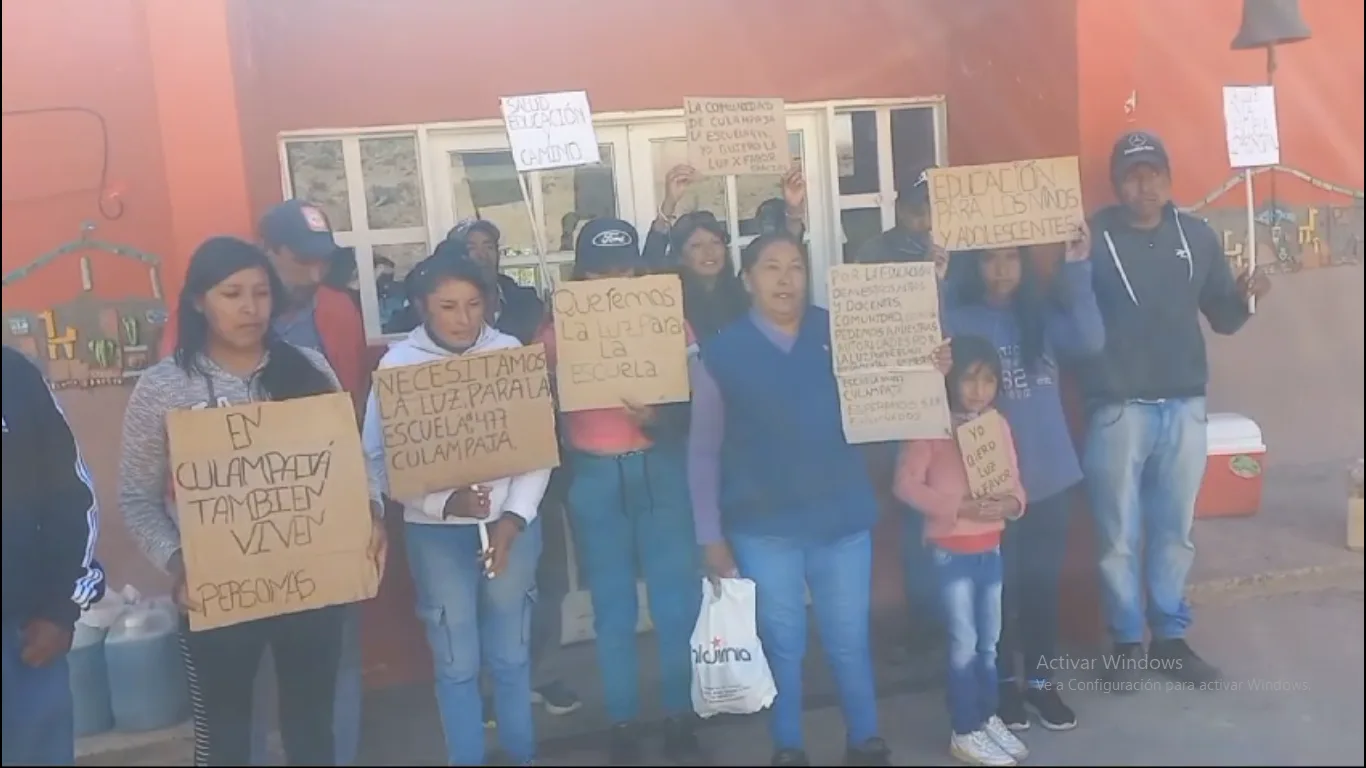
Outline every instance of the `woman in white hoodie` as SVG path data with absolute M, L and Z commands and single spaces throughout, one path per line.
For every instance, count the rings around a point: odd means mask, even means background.
M 451 765 L 485 765 L 485 742 L 479 681 L 482 662 L 487 664 L 492 679 L 500 745 L 516 765 L 530 764 L 535 758 L 527 627 L 535 594 L 535 575 L 542 544 L 537 511 L 551 474 L 548 469 L 490 482 L 477 487 L 452 489 L 413 499 L 395 499 L 403 504 L 408 558 L 417 595 L 417 613 L 424 623 L 435 666 L 437 698 Z M 479 267 L 467 259 L 436 256 L 422 263 L 409 283 L 422 323 L 386 353 L 379 368 L 412 365 L 450 356 L 519 347 L 521 342 L 488 326 L 485 313 L 496 291 Z M 372 388 L 362 432 L 373 494 L 388 489 L 383 431 L 376 393 Z M 486 526 L 489 550 L 481 553 L 479 526 Z

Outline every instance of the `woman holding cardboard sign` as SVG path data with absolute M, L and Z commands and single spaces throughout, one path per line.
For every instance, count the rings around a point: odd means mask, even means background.
M 840 690 L 847 731 L 847 760 L 850 765 L 890 765 L 889 751 L 879 732 L 869 640 L 872 568 L 872 528 L 878 517 L 878 504 L 860 449 L 846 442 L 832 357 L 828 312 L 807 303 L 808 259 L 801 242 L 785 232 L 760 236 L 742 253 L 742 273 L 753 301 L 753 310 L 702 344 L 701 356 L 691 369 L 694 392 L 689 452 L 689 467 L 697 540 L 705 548 L 707 569 L 714 579 L 743 575 L 757 583 L 759 632 L 778 690 L 771 721 L 775 765 L 809 765 L 802 734 L 802 669 L 807 637 L 806 595 L 808 584 L 826 653 Z
M 611 731 L 608 759 L 614 764 L 635 765 L 641 760 L 641 732 L 639 726 L 639 678 L 636 639 L 638 621 L 637 570 L 643 573 L 659 651 L 662 695 L 665 714 L 664 751 L 671 760 L 690 761 L 698 756 L 691 697 L 691 635 L 700 607 L 696 547 L 692 544 L 683 441 L 686 425 L 686 404 L 647 406 L 623 402 L 622 407 L 562 412 L 561 419 L 572 478 L 568 496 L 570 520 L 579 560 L 586 573 L 593 607 L 597 649 Z M 577 238 L 573 280 L 632 277 L 643 271 L 638 233 L 628 222 L 614 219 L 596 219 L 585 225 Z M 553 316 L 539 335 L 553 357 L 556 347 L 556 324 Z
M 516 765 L 529 764 L 537 755 L 532 712 L 528 625 L 533 607 L 536 570 L 541 548 L 541 529 L 536 513 L 550 477 L 550 469 L 541 469 L 475 486 L 441 491 L 417 498 L 396 498 L 403 503 L 408 558 L 417 595 L 417 611 L 425 626 L 435 665 L 437 694 L 450 765 L 485 765 L 484 707 L 479 684 L 482 664 L 487 663 L 491 677 L 501 746 Z M 415 365 L 453 357 L 522 347 L 517 339 L 487 326 L 487 308 L 498 294 L 486 271 L 470 259 L 435 257 L 422 263 L 410 284 L 422 324 L 386 353 L 378 369 Z M 365 415 L 363 438 L 375 504 L 392 487 L 386 461 L 386 441 L 402 428 L 432 426 L 431 417 L 418 424 L 394 423 L 381 414 L 377 374 Z M 471 433 L 464 421 L 454 437 L 460 441 Z M 420 436 L 420 429 L 406 429 L 409 439 Z M 404 461 L 414 461 L 412 451 L 403 451 Z M 415 374 L 413 386 L 425 386 Z M 431 408 L 449 408 L 445 400 Z
M 321 354 L 286 343 L 271 330 L 271 321 L 285 308 L 285 288 L 264 252 L 247 242 L 220 236 L 202 243 L 191 258 L 176 314 L 180 318 L 174 354 L 143 372 L 129 400 L 123 427 L 120 504 L 127 528 L 148 559 L 175 579 L 177 602 L 188 611 L 201 611 L 197 596 L 188 593 L 176 504 L 168 495 L 171 484 L 166 417 L 171 410 L 224 407 L 252 402 L 288 400 L 341 391 L 336 375 Z M 193 704 L 196 765 L 243 765 L 250 762 L 253 686 L 262 653 L 268 643 L 275 655 L 281 706 L 280 719 L 286 754 L 291 765 L 333 765 L 333 702 L 342 637 L 343 606 L 331 606 L 191 632 L 187 620 L 180 634 Z M 384 529 L 376 520 L 370 553 L 382 574 Z
M 1061 362 L 1098 354 L 1105 346 L 1105 329 L 1092 285 L 1089 234 L 1083 223 L 1078 238 L 1067 246 L 1061 267 L 1051 283 L 1044 283 L 1028 248 L 1006 248 L 961 253 L 953 256 L 957 281 L 945 284 L 943 321 L 947 334 L 981 336 L 996 346 L 1002 365 L 1000 410 L 1011 426 L 1018 451 L 1024 489 L 1030 500 L 1027 516 L 1007 525 L 1001 544 L 1005 570 L 1000 659 L 1000 717 L 1014 731 L 1029 728 L 1028 709 L 1049 730 L 1068 730 L 1076 725 L 1076 715 L 1050 683 L 1049 660 L 1054 659 L 1059 615 L 1059 582 L 1066 544 L 1072 489 L 1083 477 L 1059 395 Z M 1016 680 L 1016 654 L 1023 662 L 1024 686 Z

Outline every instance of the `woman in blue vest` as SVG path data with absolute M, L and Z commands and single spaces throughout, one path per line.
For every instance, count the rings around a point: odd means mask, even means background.
M 889 750 L 879 734 L 869 636 L 872 543 L 870 531 L 878 516 L 877 502 L 861 452 L 844 440 L 836 379 L 833 374 L 828 313 L 807 303 L 808 259 L 801 242 L 782 231 L 758 237 L 742 254 L 742 273 L 754 305 L 748 313 L 705 342 L 691 374 L 694 391 L 689 452 L 689 471 L 697 532 L 712 578 L 744 576 L 757 583 L 759 632 L 778 690 L 772 713 L 773 765 L 809 765 L 802 737 L 802 666 L 807 636 L 806 592 L 808 584 L 824 648 L 838 684 L 847 730 L 847 762 L 851 765 L 889 765 Z

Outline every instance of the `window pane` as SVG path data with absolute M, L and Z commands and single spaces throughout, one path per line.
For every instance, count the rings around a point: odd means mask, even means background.
M 528 265 L 505 267 L 501 271 L 512 278 L 520 285 L 535 288 L 539 291 L 544 291 L 547 286 L 540 285 L 540 266 Z M 570 279 L 573 266 L 572 260 L 566 261 L 552 261 L 548 265 L 555 280 L 562 283 Z
M 323 210 L 335 231 L 351 231 L 352 227 L 347 179 L 341 140 L 320 140 L 316 141 L 294 141 L 286 143 L 286 153 L 293 194 L 295 198 L 309 201 Z
M 913 185 L 925 168 L 935 165 L 936 161 L 934 110 L 929 107 L 892 110 L 891 117 L 893 167 L 896 190 L 900 191 Z
M 782 183 L 782 175 L 744 175 L 736 177 L 737 207 L 740 220 L 740 236 L 761 235 L 761 226 L 757 216 L 759 205 L 775 200 L 773 216 L 783 218 L 776 225 L 785 227 L 785 215 L 786 207 L 783 196 Z M 788 133 L 790 153 L 793 163 L 804 167 L 804 150 L 801 133 L 793 131 Z
M 405 243 L 400 244 L 375 245 L 372 250 L 381 332 L 389 333 L 401 330 L 392 326 L 391 321 L 403 307 L 406 299 L 403 289 L 403 279 L 415 265 L 429 255 L 427 243 Z
M 852 263 L 854 256 L 865 242 L 881 234 L 882 230 L 881 210 L 877 208 L 859 208 L 842 210 L 841 219 L 844 241 L 843 247 L 844 263 Z
M 419 227 L 425 226 L 421 185 L 415 136 L 401 136 L 363 139 L 359 140 L 362 180 L 366 196 L 368 227 L 372 230 Z
M 511 152 L 502 150 L 450 152 L 452 201 L 457 218 L 475 217 L 490 221 L 501 229 L 501 245 L 504 256 L 535 256 L 535 241 Z M 568 250 L 572 250 L 572 236 L 575 229 L 569 217 L 585 219 L 605 215 L 618 215 L 613 168 L 614 160 L 611 145 L 600 145 L 602 163 L 585 166 L 541 172 L 547 247 L 550 252 L 563 251 L 565 227 L 570 224 Z
M 841 195 L 875 193 L 879 191 L 877 132 L 876 114 L 872 109 L 836 114 L 834 124 L 834 133 L 838 171 L 839 191 Z
M 727 222 L 726 188 L 724 176 L 698 177 L 681 200 L 676 214 L 702 210 L 709 211 L 720 221 Z M 688 161 L 686 138 L 651 140 L 651 158 L 653 178 L 657 188 L 657 202 L 662 203 L 664 195 L 664 181 L 669 170 Z M 652 211 L 645 215 L 652 222 L 658 211 Z

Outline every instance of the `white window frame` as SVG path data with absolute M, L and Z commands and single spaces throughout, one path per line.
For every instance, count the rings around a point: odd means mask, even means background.
M 429 248 L 442 239 L 456 220 L 450 204 L 448 171 L 438 172 L 446 161 L 444 147 L 457 145 L 470 151 L 507 149 L 506 133 L 500 117 L 468 121 L 382 126 L 370 128 L 324 128 L 283 132 L 278 136 L 282 187 L 287 198 L 292 195 L 286 143 L 303 140 L 337 140 L 342 141 L 353 231 L 335 234 L 339 243 L 356 249 L 362 308 L 369 342 L 382 344 L 397 337 L 379 333 L 378 302 L 374 287 L 373 246 L 426 242 Z M 791 121 L 809 120 L 806 152 L 808 245 L 811 253 L 813 302 L 826 305 L 826 273 L 831 265 L 841 263 L 843 247 L 841 211 L 847 208 L 880 208 L 884 230 L 895 222 L 895 208 L 890 117 L 893 109 L 933 108 L 937 162 L 941 167 L 949 164 L 946 99 L 941 95 L 920 97 L 834 100 L 786 104 L 786 112 Z M 368 229 L 359 151 L 359 139 L 416 135 L 426 227 L 389 230 Z M 601 113 L 593 116 L 599 142 L 613 144 L 619 215 L 646 231 L 658 209 L 639 206 L 636 201 L 657 198 L 663 179 L 653 180 L 648 162 L 643 172 L 632 166 L 629 129 L 654 130 L 657 125 L 683 125 L 683 110 L 677 109 Z M 840 195 L 834 127 L 837 113 L 875 109 L 878 115 L 879 192 L 862 195 Z M 564 264 L 570 255 L 551 252 L 547 260 L 553 264 Z M 507 266 L 527 266 L 536 263 L 524 257 L 507 260 Z M 735 206 L 734 179 L 728 181 L 728 205 Z M 540 194 L 539 186 L 533 186 L 532 196 Z
M 338 135 L 318 134 L 284 135 L 279 143 L 279 158 L 285 199 L 293 198 L 292 177 L 288 156 L 288 144 L 300 141 L 336 141 L 341 142 L 347 188 L 351 230 L 333 232 L 339 246 L 354 248 L 363 322 L 367 341 L 374 343 L 386 338 L 381 332 L 378 299 L 376 291 L 373 255 L 374 246 L 423 243 L 429 250 L 433 241 L 429 236 L 430 226 L 383 229 L 373 229 L 369 227 L 365 185 L 363 177 L 360 144 L 362 140 L 390 138 L 413 138 L 417 155 L 419 182 L 423 190 L 423 220 L 431 221 L 426 179 L 425 159 L 417 130 L 388 130 Z

